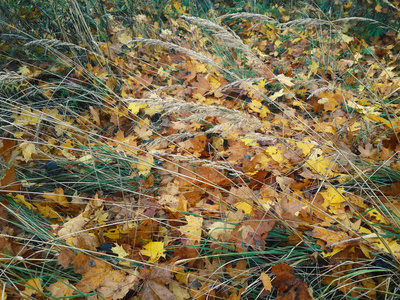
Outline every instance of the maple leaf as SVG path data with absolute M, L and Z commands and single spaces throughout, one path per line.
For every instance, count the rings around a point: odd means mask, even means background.
M 308 76 L 313 75 L 317 73 L 319 68 L 319 63 L 313 60 L 311 64 L 311 65 L 308 66 L 309 71 L 310 69 Z
M 125 44 L 131 41 L 132 41 L 132 34 L 127 31 L 129 30 L 125 30 L 122 34 L 118 34 L 118 39 L 121 43 Z
M 123 258 L 129 255 L 122 246 L 121 246 L 117 244 L 116 245 L 116 246 L 111 248 L 111 251 L 116 254 L 117 254 L 119 258 Z
M 107 263 L 79 252 L 75 258 L 73 262 L 74 268 L 75 273 L 78 273 L 82 275 L 82 279 L 77 283 L 76 288 L 83 293 L 87 293 L 93 290 L 97 290 L 99 288 L 103 285 L 106 278 L 110 276 L 112 270 L 111 266 Z
M 336 168 L 336 164 L 332 162 L 329 158 L 326 158 L 320 155 L 323 153 L 321 149 L 318 148 L 311 153 L 306 162 L 308 167 L 309 167 L 312 172 L 330 178 L 335 176 L 335 174 L 333 170 Z
M 64 190 L 61 188 L 56 188 L 52 193 L 48 193 L 46 192 L 43 196 L 43 198 L 47 200 L 51 200 L 65 207 L 66 207 L 69 205 L 69 201 L 68 200 L 64 195 Z
M 74 293 L 74 289 L 72 288 L 70 283 L 68 279 L 62 278 L 56 280 L 58 281 L 48 286 L 46 289 L 53 297 L 58 298 L 65 298 L 70 296 Z
M 346 35 L 342 33 L 341 32 L 340 37 L 344 42 L 348 44 L 349 43 L 353 41 L 354 39 L 355 38 Z
M 20 67 L 19 68 L 17 72 L 18 73 L 24 76 L 26 76 L 30 74 L 31 72 L 29 68 L 25 65 L 24 65 Z
M 173 292 L 176 297 L 176 300 L 182 300 L 189 299 L 191 298 L 189 293 L 186 288 L 182 287 L 181 286 L 178 281 L 172 280 L 169 285 L 170 290 Z
M 231 233 L 236 226 L 237 225 L 226 223 L 228 222 L 213 222 L 208 228 L 209 232 L 208 233 L 211 237 L 218 241 L 224 242 L 228 240 L 230 236 Z
M 254 138 L 249 136 L 249 137 L 240 138 L 242 139 L 240 140 L 244 142 L 246 146 L 259 146 L 259 144 Z
M 196 244 L 200 242 L 201 238 L 203 219 L 204 218 L 200 217 L 192 216 L 188 215 L 190 216 L 185 216 L 186 220 L 187 220 L 188 224 L 180 227 L 180 231 L 187 236 L 187 237 L 192 244 Z
M 284 84 L 285 85 L 289 86 L 289 87 L 294 85 L 294 82 L 293 84 L 290 77 L 286 77 L 284 74 L 280 74 L 276 76 L 276 77 L 280 83 Z
M 28 280 L 25 285 L 25 288 L 23 292 L 26 296 L 31 297 L 40 297 L 41 293 L 42 291 L 43 293 L 42 280 L 41 278 L 34 278 L 29 280 Z
M 52 207 L 38 203 L 39 204 L 35 204 L 35 205 L 40 213 L 41 214 L 45 217 L 52 219 L 55 219 L 59 221 L 62 221 L 63 219 Z
M 13 124 L 23 127 L 29 125 L 35 125 L 40 122 L 40 118 L 38 118 L 38 115 L 40 115 L 40 113 L 30 108 L 25 110 L 19 114 L 14 114 L 11 116 L 15 119 L 13 123 Z
M 144 246 L 144 249 L 140 250 L 140 252 L 141 254 L 149 257 L 149 262 L 154 262 L 158 261 L 160 257 L 164 257 L 165 258 L 166 253 L 165 255 L 164 243 L 162 242 L 150 242 Z
M 140 128 L 137 126 L 135 126 L 134 129 L 135 133 L 142 139 L 144 140 L 148 140 L 151 135 L 153 134 L 152 130 L 149 129 L 144 126 L 141 126 Z
M 128 107 L 129 110 L 134 114 L 138 114 L 140 110 L 140 109 L 145 108 L 148 106 L 144 103 L 141 103 L 131 102 Z
M 321 196 L 322 195 L 324 199 L 324 203 L 322 204 L 325 208 L 329 207 L 329 211 L 334 214 L 338 214 L 338 213 L 341 208 L 341 203 L 345 202 L 347 200 L 346 199 L 343 194 L 344 190 L 343 188 L 335 188 L 331 186 L 329 186 L 326 191 L 321 192 Z
M 20 147 L 22 151 L 22 153 L 26 162 L 27 162 L 31 159 L 32 155 L 33 154 L 37 154 L 36 148 L 35 144 L 26 142 L 22 142 L 24 143 L 20 144 Z
M 140 156 L 139 159 L 139 163 L 135 164 L 131 164 L 132 167 L 137 169 L 139 174 L 139 175 L 146 176 L 150 174 L 151 169 L 154 165 L 154 159 L 152 155 L 148 155 L 144 156 Z

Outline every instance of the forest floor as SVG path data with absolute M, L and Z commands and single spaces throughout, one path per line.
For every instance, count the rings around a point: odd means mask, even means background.
M 154 1 L 149 4 L 115 0 L 92 2 L 74 0 L 34 2 L 24 6 L 17 1 L 0 1 L 0 101 L 0 186 L 0 254 L 2 299 L 360 299 L 399 299 L 400 227 L 400 119 L 400 59 L 399 2 L 360 6 L 364 1 L 350 1 L 341 5 L 300 7 L 244 2 L 235 6 L 221 0 L 212 7 L 201 1 Z

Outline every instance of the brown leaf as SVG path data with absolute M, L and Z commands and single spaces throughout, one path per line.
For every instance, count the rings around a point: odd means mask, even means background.
M 150 280 L 150 281 L 146 282 L 142 290 L 139 295 L 140 299 L 149 300 L 173 300 L 175 299 L 175 295 L 167 288 L 166 287 L 156 283 L 156 282 Z
M 171 271 L 171 266 L 165 265 L 160 265 L 158 266 L 153 266 L 153 267 L 149 276 L 149 279 L 152 280 L 157 283 L 163 285 L 169 284 L 173 278 L 174 276 L 172 272 Z
M 76 257 L 76 256 L 73 251 L 69 250 L 70 249 L 64 248 L 60 253 L 57 259 L 57 263 L 65 268 L 66 268 L 73 262 Z
M 74 293 L 74 290 L 70 287 L 71 285 L 68 280 L 69 279 L 58 279 L 58 281 L 48 286 L 46 290 L 54 297 L 56 298 L 60 297 L 61 298 L 66 298 Z
M 17 178 L 14 166 L 10 166 L 5 172 L 3 176 L 0 180 L 0 183 L 1 189 L 7 191 L 5 192 L 0 192 L 1 193 L 7 193 L 10 191 L 19 191 L 22 185 L 21 183 L 17 182 Z
M 272 284 L 278 289 L 279 294 L 276 299 L 289 300 L 293 300 L 297 299 L 304 300 L 313 300 L 313 297 L 309 293 L 307 284 L 299 278 L 295 277 L 292 267 L 285 263 L 282 263 L 272 266 L 272 272 L 276 274 L 276 277 Z
M 80 252 L 76 257 L 73 262 L 74 268 L 75 266 L 74 272 L 82 275 L 82 279 L 77 283 L 76 288 L 83 293 L 87 293 L 93 290 L 97 290 L 99 288 L 104 284 L 105 278 L 111 275 L 112 269 L 110 265 L 98 259 L 91 257 Z
M 94 123 L 99 126 L 101 125 L 100 120 L 99 112 L 99 108 L 91 106 L 89 108 L 93 118 Z
M 259 248 L 263 249 L 265 245 L 265 239 L 267 238 L 268 234 L 274 227 L 276 223 L 275 221 L 265 220 L 249 220 L 243 222 L 234 228 L 230 235 L 229 240 L 235 242 L 237 251 L 244 251 L 243 242 L 248 246 L 251 246 L 256 249 Z M 256 216 L 260 213 L 256 210 Z

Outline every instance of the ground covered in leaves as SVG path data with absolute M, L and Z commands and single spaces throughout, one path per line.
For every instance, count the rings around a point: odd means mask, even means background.
M 398 299 L 400 249 L 399 238 L 400 197 L 399 92 L 400 33 L 394 29 L 346 15 L 357 5 L 349 0 L 342 8 L 342 17 L 330 21 L 315 7 L 314 17 L 305 18 L 280 5 L 271 6 L 265 13 L 254 13 L 250 4 L 246 4 L 243 11 L 227 13 L 228 8 L 204 11 L 208 18 L 193 15 L 194 7 L 170 0 L 160 13 L 145 5 L 128 21 L 117 1 L 104 1 L 103 11 L 66 4 L 69 9 L 59 25 L 64 31 L 40 30 L 23 31 L 17 25 L 44 23 L 43 7 L 20 8 L 16 13 L 21 20 L 2 29 L 1 57 L 4 69 L 0 74 L 2 138 L 0 145 L 1 165 L 1 218 L 0 253 L 2 269 L 3 297 L 13 298 L 164 299 L 323 299 Z M 377 5 L 372 9 L 393 19 L 400 18 L 399 5 L 398 1 L 391 6 Z M 378 36 L 369 38 L 354 30 L 354 25 L 384 28 Z

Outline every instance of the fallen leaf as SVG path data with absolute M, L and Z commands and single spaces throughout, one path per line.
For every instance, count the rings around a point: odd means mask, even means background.
M 119 258 L 123 258 L 129 255 L 124 249 L 123 247 L 117 244 L 116 245 L 116 246 L 111 248 L 111 251 L 116 254 L 117 254 Z
M 43 292 L 42 281 L 42 279 L 40 278 L 34 278 L 29 280 L 28 280 L 25 285 L 25 289 L 24 289 L 23 293 L 29 297 L 38 298 L 42 297 L 41 296 L 41 292 Z
M 80 214 L 76 217 L 71 219 L 65 223 L 63 224 L 63 228 L 61 228 L 58 232 L 58 236 L 62 238 L 63 237 L 79 232 L 83 227 L 89 220 L 82 215 L 84 214 Z
M 32 207 L 32 205 L 28 202 L 25 200 L 25 196 L 23 195 L 18 195 L 12 196 L 11 192 L 10 194 L 7 195 L 13 197 L 13 200 L 23 205 L 29 209 L 33 208 Z
M 272 289 L 271 279 L 268 275 L 263 272 L 262 272 L 260 276 L 260 279 L 263 284 L 265 290 L 267 291 L 271 291 Z
M 56 280 L 58 281 L 50 285 L 46 288 L 46 291 L 50 293 L 52 297 L 59 298 L 66 298 L 70 296 L 74 293 L 74 290 L 68 280 L 69 279 L 61 278 Z
M 22 142 L 24 143 L 20 144 L 20 147 L 22 151 L 23 157 L 24 155 L 25 162 L 27 162 L 31 159 L 32 155 L 33 154 L 37 154 L 37 153 L 36 149 L 35 144 L 26 142 Z
M 209 226 L 208 229 L 208 234 L 213 238 L 218 241 L 225 242 L 228 240 L 232 231 L 236 226 L 237 225 L 226 223 L 228 222 L 215 222 Z
M 192 244 L 197 244 L 200 242 L 201 238 L 202 229 L 203 219 L 202 217 L 198 217 L 189 215 L 185 216 L 187 223 L 187 225 L 181 226 L 180 229 L 181 232 L 186 235 L 189 240 Z
M 165 254 L 164 243 L 162 242 L 151 242 L 142 247 L 145 249 L 140 250 L 140 252 L 141 254 L 149 257 L 149 262 L 157 262 L 160 257 L 164 257 L 165 259 Z
M 43 196 L 44 199 L 54 201 L 54 202 L 63 206 L 66 207 L 69 205 L 69 201 L 68 200 L 64 195 L 64 190 L 61 188 L 57 188 L 51 193 L 46 192 Z

